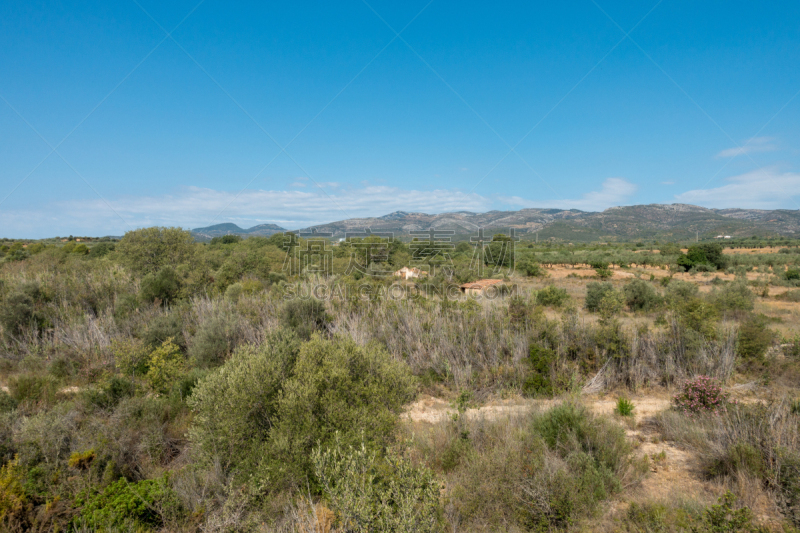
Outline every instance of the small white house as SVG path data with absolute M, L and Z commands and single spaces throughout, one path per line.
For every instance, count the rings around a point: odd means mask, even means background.
M 394 276 L 398 277 L 404 280 L 423 277 L 427 275 L 427 271 L 423 271 L 415 267 L 413 268 L 404 267 L 394 273 Z

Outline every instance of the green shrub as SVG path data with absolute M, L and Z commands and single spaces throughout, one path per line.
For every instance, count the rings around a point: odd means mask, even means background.
M 210 367 L 219 365 L 229 357 L 239 340 L 239 326 L 234 316 L 228 315 L 214 317 L 203 323 L 193 338 L 188 350 L 188 354 L 194 365 L 202 367 Z
M 766 470 L 764 459 L 759 449 L 746 442 L 736 442 L 729 446 L 722 455 L 714 460 L 708 469 L 708 474 L 713 477 L 727 475 L 735 475 L 739 473 L 744 473 L 759 479 L 763 478 Z
M 539 263 L 534 260 L 527 259 L 520 261 L 515 266 L 528 277 L 547 277 L 547 271 Z
M 284 306 L 282 317 L 284 326 L 295 331 L 301 339 L 309 339 L 314 332 L 325 332 L 329 323 L 332 319 L 326 312 L 325 307 L 323 302 L 313 298 L 308 299 L 296 299 L 288 301 Z
M 0 308 L 0 324 L 7 336 L 17 336 L 26 328 L 31 327 L 38 332 L 45 324 L 45 318 L 39 310 L 37 304 L 43 301 L 44 297 L 37 282 L 29 282 L 22 285 L 5 297 Z
M 629 417 L 633 416 L 633 412 L 635 408 L 634 404 L 628 399 L 624 397 L 619 397 L 614 411 L 621 416 Z
M 177 298 L 181 288 L 181 282 L 176 272 L 172 267 L 166 266 L 161 269 L 155 274 L 148 274 L 141 280 L 140 297 L 143 302 L 160 302 L 166 305 L 172 302 Z
M 528 366 L 527 374 L 522 386 L 523 393 L 527 396 L 549 396 L 553 394 L 552 373 L 552 368 L 556 358 L 556 354 L 553 350 L 547 349 L 537 344 L 531 344 L 529 350 L 529 355 L 527 360 Z
M 558 288 L 553 285 L 549 285 L 536 292 L 536 300 L 540 305 L 556 307 L 560 307 L 570 299 L 566 289 Z
M 62 379 L 74 374 L 76 371 L 78 366 L 76 362 L 64 356 L 60 356 L 53 359 L 48 366 L 48 373 L 57 378 Z
M 229 285 L 225 291 L 225 299 L 233 303 L 237 303 L 244 290 L 242 283 L 237 282 Z
M 150 321 L 146 327 L 141 333 L 140 337 L 145 346 L 151 350 L 157 348 L 169 339 L 184 351 L 186 348 L 186 341 L 183 332 L 183 324 L 181 316 L 175 312 L 164 315 L 160 315 Z
M 3 390 L 0 390 L 0 413 L 6 413 L 12 411 L 17 407 L 18 403 L 12 396 Z
M 747 507 L 743 507 L 736 509 L 732 506 L 735 504 L 736 498 L 730 491 L 719 498 L 718 503 L 707 508 L 701 525 L 692 527 L 694 533 L 768 533 L 770 529 L 753 524 L 754 515 L 751 509 Z
M 303 483 L 313 471 L 309 456 L 315 446 L 329 447 L 337 430 L 344 446 L 360 444 L 362 434 L 368 446 L 377 450 L 388 443 L 403 405 L 413 398 L 415 390 L 414 381 L 407 366 L 391 357 L 385 350 L 377 346 L 362 347 L 345 338 L 324 339 L 316 336 L 299 348 L 297 335 L 285 332 L 275 332 L 261 347 L 241 346 L 226 363 L 199 383 L 188 401 L 195 413 L 190 438 L 201 461 L 220 460 L 225 468 L 238 468 L 242 475 L 270 482 L 274 489 L 286 484 Z
M 607 282 L 603 283 L 593 282 L 587 283 L 587 290 L 585 302 L 585 308 L 590 311 L 595 312 L 599 310 L 601 301 L 604 297 L 615 293 L 613 285 Z
M 126 233 L 116 246 L 116 251 L 123 263 L 137 274 L 144 274 L 155 273 L 163 267 L 173 267 L 190 260 L 194 254 L 195 249 L 194 236 L 188 231 L 178 228 L 150 227 L 130 231 Z
M 116 321 L 121 322 L 132 316 L 140 308 L 140 301 L 139 297 L 133 294 L 120 294 L 115 301 L 113 314 Z
M 374 452 L 369 452 L 364 442 L 358 447 L 351 446 L 345 449 L 337 437 L 329 449 L 315 448 L 312 454 L 315 474 L 337 517 L 337 523 L 348 531 L 415 532 L 430 532 L 439 531 L 437 524 L 439 505 L 439 484 L 427 468 L 414 466 L 409 460 L 390 452 L 383 460 L 379 460 Z
M 755 315 L 748 318 L 745 322 L 740 325 L 737 346 L 737 355 L 745 360 L 762 359 L 776 338 L 776 333 L 771 330 L 767 327 L 767 318 L 763 315 Z
M 798 415 L 800 415 L 800 398 L 796 399 L 795 399 L 790 402 L 790 410 L 791 414 Z
M 790 281 L 800 280 L 800 269 L 791 267 L 786 270 L 786 271 L 784 275 L 785 278 Z
M 508 314 L 511 324 L 518 325 L 522 325 L 527 323 L 529 315 L 531 311 L 531 306 L 525 298 L 519 295 L 516 295 L 509 299 L 508 308 Z
M 775 297 L 783 300 L 791 302 L 800 302 L 800 290 L 791 290 Z
M 180 377 L 172 387 L 172 393 L 180 399 L 185 400 L 189 398 L 192 394 L 197 385 L 202 379 L 208 375 L 208 371 L 201 369 L 192 369 L 186 374 Z
M 23 486 L 24 478 L 24 472 L 18 465 L 18 461 L 14 460 L 6 463 L 0 468 L 0 520 L 4 525 L 19 524 L 19 531 L 26 529 L 26 516 L 29 507 L 28 500 L 29 499 Z
M 135 385 L 130 379 L 115 376 L 97 388 L 89 388 L 85 390 L 84 395 L 89 403 L 103 409 L 112 409 L 123 399 L 135 395 Z
M 161 346 L 152 351 L 148 359 L 148 369 L 145 378 L 152 389 L 157 392 L 163 393 L 168 391 L 183 371 L 184 367 L 184 363 L 183 356 L 178 346 L 173 343 L 171 339 L 166 339 Z
M 252 455 L 259 452 L 260 443 L 268 440 L 272 428 L 277 418 L 282 387 L 292 376 L 300 346 L 299 340 L 295 334 L 287 330 L 279 330 L 269 334 L 261 346 L 245 345 L 239 347 L 225 364 L 199 382 L 188 402 L 195 413 L 194 423 L 190 429 L 190 439 L 193 443 L 195 455 L 207 464 L 219 459 L 226 468 L 257 462 L 259 458 Z M 219 412 L 226 412 L 225 418 L 218 416 Z
M 120 479 L 99 491 L 90 489 L 76 497 L 75 504 L 80 511 L 78 516 L 73 521 L 74 526 L 85 525 L 98 530 L 106 530 L 114 528 L 129 530 L 146 529 L 165 526 L 170 524 L 183 513 L 179 498 L 170 486 L 167 476 L 156 479 L 131 483 L 124 479 Z
M 550 450 L 559 454 L 566 462 L 568 469 L 553 480 L 554 486 L 549 489 L 553 492 L 551 515 L 546 519 L 551 526 L 563 526 L 569 524 L 575 515 L 589 511 L 601 500 L 620 490 L 621 486 L 618 476 L 628 464 L 632 447 L 626 438 L 623 428 L 605 419 L 593 417 L 584 407 L 565 402 L 535 417 L 532 426 L 534 433 L 542 438 Z
M 651 284 L 643 280 L 637 279 L 626 284 L 623 289 L 626 305 L 633 311 L 650 311 L 660 306 L 661 300 L 658 294 Z
M 56 394 L 58 390 L 58 382 L 54 377 L 46 375 L 30 374 L 23 374 L 10 377 L 8 381 L 8 385 L 11 397 L 18 402 L 29 402 L 50 404 L 54 403 Z
M 717 308 L 722 312 L 729 311 L 749 311 L 753 309 L 755 301 L 755 296 L 747 286 L 745 281 L 744 280 L 726 284 L 721 290 L 716 290 L 712 295 L 712 300 Z
M 89 252 L 89 256 L 93 258 L 103 257 L 107 255 L 115 250 L 115 245 L 112 243 L 102 242 L 96 244 L 90 248 Z
M 114 357 L 114 361 L 118 369 L 125 375 L 145 375 L 148 369 L 148 346 L 143 342 L 137 339 L 122 338 L 124 339 L 113 339 L 111 345 L 111 351 Z
M 699 292 L 699 287 L 695 284 L 690 282 L 679 280 L 672 280 L 666 287 L 665 298 L 668 304 L 672 307 L 679 305 L 683 301 L 697 297 Z M 671 278 L 663 278 L 667 280 Z
M 590 265 L 596 272 L 597 276 L 601 279 L 607 279 L 613 276 L 613 272 L 609 268 L 609 263 L 604 261 L 591 261 Z

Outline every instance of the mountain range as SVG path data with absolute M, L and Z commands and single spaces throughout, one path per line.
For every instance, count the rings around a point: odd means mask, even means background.
M 399 237 L 409 237 L 432 228 L 454 231 L 455 240 L 466 239 L 483 227 L 487 234 L 512 229 L 525 240 L 550 239 L 581 242 L 648 239 L 671 240 L 685 240 L 697 237 L 710 238 L 720 235 L 739 237 L 780 235 L 800 238 L 800 210 L 711 209 L 687 204 L 651 204 L 645 205 L 613 207 L 600 212 L 554 209 L 524 209 L 516 211 L 492 211 L 481 213 L 462 211 L 434 215 L 422 213 L 399 211 L 379 217 L 348 219 L 299 229 L 300 233 L 313 231 L 332 233 L 334 238 L 344 237 L 349 232 L 363 232 L 368 228 L 374 232 L 392 232 Z M 273 224 L 264 224 L 247 229 L 228 223 L 192 230 L 199 241 L 226 234 L 238 234 L 243 236 L 270 235 L 288 230 Z

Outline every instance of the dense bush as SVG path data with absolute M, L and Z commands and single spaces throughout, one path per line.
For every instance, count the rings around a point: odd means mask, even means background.
M 537 344 L 531 344 L 527 361 L 528 365 L 528 370 L 522 386 L 523 393 L 529 396 L 548 396 L 553 394 L 552 373 L 556 358 L 556 354 L 553 350 L 547 349 Z
M 528 277 L 547 277 L 547 271 L 539 263 L 534 260 L 526 258 L 520 261 L 514 266 Z
M 148 274 L 142 279 L 140 293 L 140 297 L 143 302 L 151 303 L 157 301 L 166 304 L 173 302 L 178 296 L 181 286 L 180 280 L 177 275 L 174 269 L 170 267 L 164 267 L 155 274 Z
M 220 364 L 226 360 L 240 340 L 239 326 L 235 317 L 227 314 L 213 317 L 201 325 L 191 342 L 188 350 L 188 354 L 194 364 L 200 367 L 211 367 Z
M 5 391 L 0 389 L 0 413 L 5 413 L 11 411 L 17 407 L 18 401 Z
M 99 530 L 122 529 L 137 530 L 170 525 L 183 513 L 179 499 L 170 486 L 167 477 L 148 480 L 131 483 L 124 479 L 120 479 L 99 491 L 87 490 L 76 499 L 75 503 L 82 510 L 73 522 L 76 527 L 88 527 Z
M 55 397 L 58 390 L 58 381 L 53 376 L 33 374 L 20 374 L 12 376 L 8 379 L 8 385 L 11 397 L 18 402 L 23 402 L 27 401 L 36 403 L 51 404 L 55 401 Z
M 762 315 L 755 315 L 750 317 L 740 325 L 737 347 L 737 355 L 746 360 L 761 359 L 772 344 L 776 338 L 776 334 L 767 327 L 767 319 Z
M 171 338 L 168 338 L 157 348 L 152 351 L 149 356 L 147 365 L 148 369 L 145 378 L 152 389 L 156 392 L 165 393 L 172 387 L 176 379 L 183 373 L 185 365 L 183 355 L 177 345 L 173 343 Z
M 164 315 L 158 315 L 147 324 L 141 333 L 140 337 L 145 346 L 151 349 L 155 349 L 169 339 L 181 349 L 186 349 L 186 341 L 183 332 L 183 321 L 181 315 L 176 312 L 172 312 Z
M 587 290 L 585 302 L 585 308 L 590 311 L 594 312 L 599 310 L 601 302 L 605 297 L 613 294 L 615 290 L 612 284 L 608 282 L 601 283 L 595 282 L 591 282 L 587 284 Z
M 724 285 L 720 290 L 715 291 L 712 295 L 712 300 L 716 306 L 721 311 L 749 311 L 753 309 L 755 300 L 755 296 L 743 280 Z
M 560 307 L 570 299 L 566 289 L 556 287 L 553 285 L 549 285 L 536 292 L 536 300 L 540 305 L 556 307 Z
M 626 305 L 633 311 L 649 311 L 654 309 L 660 305 L 661 300 L 658 294 L 652 285 L 644 280 L 636 279 L 626 284 L 623 289 Z
M 123 399 L 135 395 L 135 386 L 134 382 L 126 378 L 114 376 L 106 382 L 97 387 L 87 388 L 84 394 L 88 402 L 100 408 L 107 409 L 112 409 Z
M 314 298 L 307 299 L 296 299 L 288 301 L 284 306 L 282 317 L 284 326 L 295 331 L 301 339 L 309 339 L 314 332 L 325 332 L 331 318 L 327 313 L 323 302 Z
M 194 255 L 194 238 L 191 232 L 176 228 L 150 227 L 127 232 L 116 246 L 116 252 L 124 264 L 134 272 L 142 274 L 154 273 L 165 267 L 172 267 L 188 261 Z
M 11 336 L 19 335 L 26 328 L 31 326 L 36 332 L 44 325 L 45 319 L 37 307 L 44 297 L 37 282 L 29 282 L 21 285 L 15 290 L 6 296 L 0 306 L 0 322 L 6 335 Z
M 345 449 L 337 438 L 329 449 L 316 448 L 312 454 L 315 476 L 319 481 L 332 508 L 336 513 L 338 526 L 350 531 L 376 531 L 392 533 L 418 532 L 422 533 L 438 531 L 439 485 L 432 473 L 427 468 L 414 466 L 409 460 L 391 452 L 381 460 L 362 443 L 360 447 L 350 447 Z
M 365 348 L 343 338 L 328 340 L 317 337 L 300 346 L 296 335 L 277 331 L 261 347 L 243 346 L 219 370 L 200 381 L 189 401 L 195 413 L 195 420 L 189 434 L 201 461 L 220 461 L 227 468 L 240 468 L 240 475 L 269 483 L 275 488 L 302 484 L 311 473 L 310 454 L 315 445 L 329 447 L 336 432 L 340 432 L 341 442 L 346 446 L 359 444 L 362 434 L 368 446 L 379 448 L 389 442 L 401 407 L 414 396 L 414 384 L 406 365 L 395 361 L 383 350 L 375 346 Z

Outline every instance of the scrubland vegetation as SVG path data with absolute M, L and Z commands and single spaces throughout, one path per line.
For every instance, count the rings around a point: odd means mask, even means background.
M 793 241 L 746 241 L 683 247 L 673 243 L 574 246 L 518 243 L 515 268 L 494 298 L 451 297 L 457 284 L 477 279 L 472 246 L 458 242 L 448 260 L 431 254 L 430 277 L 406 282 L 376 274 L 410 265 L 416 250 L 402 242 L 331 246 L 331 276 L 288 268 L 284 236 L 241 238 L 229 235 L 201 245 L 178 229 L 149 228 L 128 233 L 118 242 L 4 244 L 0 249 L 0 341 L 3 389 L 0 393 L 0 523 L 8 531 L 594 531 L 791 531 L 800 526 L 800 278 L 800 247 Z M 639 424 L 699 458 L 702 481 L 719 489 L 710 500 L 640 497 L 637 490 L 660 459 L 642 455 L 626 432 Z M 421 395 L 445 399 L 452 406 L 446 419 L 433 423 L 413 421 L 404 413 Z M 648 392 L 666 395 L 674 405 L 647 420 L 637 419 L 636 395 Z M 514 398 L 527 408 L 506 416 L 475 417 L 476 407 Z M 586 403 L 600 393 L 612 396 L 616 414 L 597 414 Z M 766 519 L 753 511 L 765 500 L 776 510 Z M 734 392 L 753 389 L 758 396 L 737 402 Z M 777 253 L 757 253 L 766 243 L 781 250 Z

